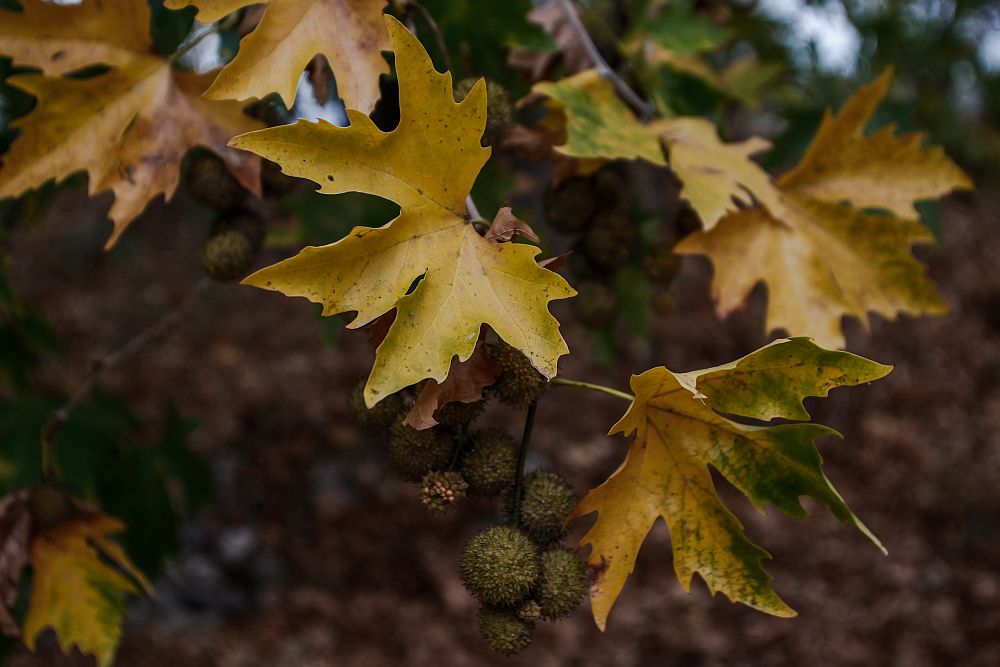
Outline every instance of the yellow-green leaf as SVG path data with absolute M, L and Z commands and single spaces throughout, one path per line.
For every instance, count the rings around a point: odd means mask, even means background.
M 370 112 L 379 98 L 378 77 L 390 71 L 381 51 L 390 49 L 382 15 L 387 0 L 273 0 L 268 2 L 259 26 L 241 41 L 237 56 L 221 72 L 205 95 L 211 99 L 239 99 L 261 98 L 276 91 L 289 107 L 294 103 L 296 88 L 302 71 L 316 54 L 325 55 L 336 78 L 338 93 L 348 107 Z M 177 9 L 191 4 L 199 8 L 198 20 L 212 22 L 241 7 L 254 4 L 254 0 L 166 0 L 165 6 Z
M 714 125 L 702 118 L 682 117 L 642 123 L 618 97 L 612 85 L 592 69 L 554 83 L 538 83 L 533 89 L 559 103 L 566 118 L 566 143 L 556 149 L 562 154 L 582 159 L 641 159 L 659 166 L 670 166 L 682 183 L 681 197 L 690 202 L 706 230 L 710 229 L 728 212 L 736 211 L 739 204 L 751 205 L 755 198 L 770 209 L 780 213 L 782 206 L 779 194 L 766 171 L 750 159 L 750 155 L 770 147 L 769 143 L 757 137 L 740 143 L 727 144 L 720 141 Z
M 399 203 L 401 214 L 381 228 L 356 228 L 344 239 L 328 246 L 307 248 L 294 257 L 253 274 L 243 282 L 322 303 L 326 315 L 353 310 L 358 314 L 349 327 L 361 327 L 395 307 L 398 313 L 385 339 L 378 347 L 373 370 L 365 389 L 365 401 L 371 406 L 385 396 L 427 377 L 442 383 L 455 356 L 462 362 L 472 354 L 482 324 L 488 324 L 506 341 L 524 352 L 543 375 L 554 376 L 558 358 L 568 350 L 548 309 L 548 302 L 575 294 L 560 276 L 535 264 L 538 247 L 522 244 L 500 243 L 482 238 L 468 219 L 464 201 L 491 151 L 480 144 L 486 113 L 486 88 L 480 81 L 460 104 L 454 101 L 450 74 L 438 74 L 419 42 L 395 18 L 385 18 L 395 52 L 400 91 L 400 123 L 393 132 L 383 133 L 362 111 L 348 110 L 350 126 L 343 129 L 321 121 L 267 129 L 240 136 L 231 143 L 279 163 L 285 173 L 314 180 L 327 195 L 359 190 Z
M 722 317 L 740 307 L 756 284 L 763 281 L 769 289 L 767 331 L 782 329 L 794 335 L 808 335 L 827 347 L 844 347 L 841 320 L 847 314 L 867 325 L 870 311 L 891 318 L 899 314 L 940 314 L 948 309 L 924 274 L 924 267 L 910 254 L 913 243 L 933 243 L 932 233 L 912 217 L 914 200 L 938 196 L 952 189 L 971 187 L 967 177 L 936 148 L 923 148 L 920 136 L 896 137 L 890 127 L 866 138 L 860 133 L 889 86 L 888 72 L 873 85 L 862 88 L 838 115 L 828 115 L 801 163 L 778 181 L 783 207 L 751 208 L 728 215 L 715 228 L 687 236 L 677 247 L 678 253 L 707 255 L 716 267 L 711 289 Z
M 670 531 L 676 575 L 686 590 L 697 572 L 713 594 L 718 590 L 732 600 L 777 616 L 795 615 L 774 591 L 760 561 L 770 556 L 746 537 L 740 521 L 720 502 L 708 467 L 712 467 L 747 496 L 760 512 L 768 503 L 795 517 L 807 516 L 799 497 L 812 496 L 843 522 L 854 525 L 881 548 L 881 544 L 853 514 L 825 476 L 814 440 L 821 435 L 837 435 L 833 430 L 817 424 L 797 423 L 768 427 L 745 425 L 722 416 L 720 412 L 751 419 L 808 418 L 801 403 L 806 396 L 825 396 L 832 387 L 862 384 L 885 376 L 892 368 L 843 352 L 833 352 L 801 339 L 781 340 L 728 365 L 678 375 L 660 366 L 632 378 L 633 404 L 610 432 L 635 436 L 624 463 L 606 482 L 589 492 L 573 513 L 576 517 L 598 512 L 597 520 L 580 542 L 592 547 L 588 561 L 599 572 L 591 592 L 594 619 L 603 630 L 611 608 L 632 571 L 640 546 L 657 518 L 664 518 Z
M 34 649 L 39 634 L 49 627 L 54 630 L 63 651 L 67 653 L 75 646 L 84 653 L 94 655 L 101 667 L 112 665 L 121 632 L 122 622 L 126 609 L 122 595 L 135 595 L 152 590 L 146 578 L 131 562 L 122 549 L 110 536 L 123 530 L 121 522 L 105 516 L 93 515 L 72 520 L 46 530 L 34 537 L 31 549 L 33 584 L 23 631 L 24 640 L 29 649 Z

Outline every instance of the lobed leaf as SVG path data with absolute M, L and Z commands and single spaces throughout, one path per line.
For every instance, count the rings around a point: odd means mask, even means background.
M 385 17 L 395 54 L 400 88 L 400 123 L 393 132 L 381 132 L 363 112 L 349 109 L 350 127 L 342 128 L 323 122 L 306 122 L 254 132 L 234 139 L 230 144 L 254 152 L 280 164 L 286 173 L 315 181 L 326 194 L 360 191 L 388 199 L 400 205 L 400 216 L 380 229 L 357 227 L 343 240 L 326 246 L 306 248 L 296 256 L 253 274 L 244 283 L 323 303 L 325 315 L 351 311 L 358 313 L 349 326 L 359 328 L 395 307 L 398 313 L 377 352 L 374 367 L 364 392 L 369 407 L 387 395 L 428 377 L 442 383 L 455 356 L 461 362 L 471 357 L 482 324 L 487 324 L 509 343 L 523 351 L 542 374 L 553 376 L 558 358 L 568 350 L 547 307 L 548 302 L 575 294 L 560 276 L 536 265 L 537 246 L 494 242 L 479 235 L 467 218 L 464 200 L 491 151 L 480 144 L 486 117 L 486 88 L 480 81 L 460 104 L 454 100 L 450 75 L 437 73 L 422 46 L 395 18 Z
M 610 432 L 635 436 L 624 463 L 608 480 L 588 493 L 573 512 L 574 518 L 597 512 L 597 520 L 580 542 L 592 548 L 587 562 L 598 570 L 591 593 L 593 614 L 597 625 L 604 630 L 610 610 L 634 568 L 637 552 L 656 519 L 662 517 L 670 529 L 676 576 L 687 591 L 694 573 L 699 574 L 713 594 L 719 590 L 732 600 L 780 617 L 796 614 L 774 591 L 760 561 L 770 556 L 746 537 L 741 523 L 722 503 L 714 487 L 710 466 L 746 495 L 759 511 L 768 503 L 795 517 L 807 516 L 799 497 L 812 496 L 843 522 L 854 525 L 882 549 L 881 544 L 847 506 L 823 472 L 814 439 L 837 432 L 819 424 L 797 423 L 769 427 L 749 426 L 722 416 L 720 412 L 759 419 L 771 416 L 806 417 L 801 401 L 807 396 L 824 396 L 833 387 L 855 385 L 881 378 L 892 369 L 848 353 L 825 350 L 803 338 L 778 341 L 731 364 L 679 375 L 661 366 L 632 377 L 633 404 Z

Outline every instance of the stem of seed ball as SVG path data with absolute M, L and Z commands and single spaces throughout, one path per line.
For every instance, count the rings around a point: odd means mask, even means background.
M 514 495 L 512 512 L 511 516 L 512 524 L 517 528 L 520 524 L 521 500 L 522 502 L 524 472 L 527 452 L 534 423 L 537 404 L 537 400 L 531 403 L 528 408 L 525 419 L 525 424 L 518 455 L 517 472 L 513 493 Z
M 587 389 L 607 394 L 630 401 L 633 401 L 635 397 L 631 394 L 602 385 L 588 382 L 566 379 L 557 377 L 551 380 L 552 385 L 557 385 Z

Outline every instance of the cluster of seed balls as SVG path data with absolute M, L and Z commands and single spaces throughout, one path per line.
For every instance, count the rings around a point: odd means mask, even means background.
M 416 430 L 403 423 L 410 404 L 406 391 L 389 396 L 370 409 L 365 408 L 361 385 L 351 395 L 351 406 L 359 425 L 369 432 L 387 437 L 390 466 L 402 479 L 418 483 L 420 501 L 430 513 L 442 514 L 468 495 L 489 498 L 502 497 L 506 523 L 488 528 L 472 537 L 461 556 L 460 573 L 465 585 L 481 604 L 477 619 L 482 636 L 493 649 L 507 655 L 519 652 L 531 643 L 537 621 L 561 619 L 573 612 L 583 599 L 588 583 L 587 571 L 574 552 L 558 545 L 565 536 L 565 521 L 579 498 L 567 481 L 553 472 L 538 469 L 523 478 L 517 503 L 514 490 L 518 469 L 518 445 L 511 436 L 499 428 L 472 429 L 473 424 L 491 397 L 513 407 L 527 407 L 544 392 L 548 384 L 521 352 L 503 343 L 488 346 L 488 353 L 503 371 L 487 393 L 487 397 L 474 403 L 448 403 L 434 415 L 439 423 L 434 429 Z
M 212 209 L 216 215 L 209 234 L 201 250 L 200 257 L 203 268 L 208 276 L 217 281 L 226 282 L 242 278 L 247 275 L 263 244 L 266 233 L 265 220 L 245 204 L 251 195 L 229 171 L 223 159 L 211 151 L 200 149 L 192 153 L 187 161 L 184 181 L 187 191 L 194 200 Z M 261 172 L 261 186 L 263 195 L 267 198 L 277 199 L 291 192 L 297 180 L 282 173 L 278 164 L 264 161 Z
M 608 164 L 589 176 L 578 176 L 568 179 L 547 192 L 545 200 L 546 217 L 550 225 L 559 232 L 578 237 L 568 265 L 577 279 L 575 283 L 579 293 L 572 301 L 574 316 L 585 326 L 597 329 L 613 328 L 620 314 L 619 296 L 611 286 L 615 273 L 634 260 L 641 258 L 643 271 L 650 282 L 660 288 L 654 296 L 652 304 L 657 313 L 670 315 L 676 306 L 672 296 L 667 290 L 679 271 L 681 258 L 673 252 L 674 242 L 657 242 L 644 246 L 639 228 L 628 211 L 632 192 L 619 164 Z

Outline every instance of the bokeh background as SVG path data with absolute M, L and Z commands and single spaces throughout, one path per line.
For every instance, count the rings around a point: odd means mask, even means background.
M 146 666 L 613 665 L 706 667 L 720 665 L 992 666 L 1000 664 L 1000 241 L 997 216 L 1000 205 L 1000 4 L 989 2 L 858 0 L 766 1 L 673 3 L 674 48 L 701 53 L 719 67 L 751 56 L 757 76 L 732 101 L 683 70 L 663 73 L 670 93 L 699 113 L 710 109 L 728 140 L 761 133 L 776 144 L 763 162 L 778 172 L 800 155 L 826 107 L 842 105 L 853 89 L 892 65 L 898 76 L 875 122 L 925 131 L 970 173 L 978 188 L 920 208 L 941 243 L 917 249 L 952 310 L 946 317 L 875 320 L 870 333 L 848 321 L 848 350 L 897 367 L 887 379 L 810 404 L 814 417 L 845 435 L 820 442 L 828 476 L 889 551 L 888 557 L 823 511 L 804 521 L 757 511 L 720 481 L 723 497 L 774 559 L 767 564 L 778 591 L 801 616 L 774 619 L 710 594 L 698 579 L 688 595 L 672 574 L 669 539 L 661 522 L 651 534 L 603 635 L 594 627 L 586 604 L 569 620 L 540 626 L 534 646 L 512 660 L 491 655 L 477 634 L 474 603 L 459 583 L 456 560 L 468 535 L 496 520 L 496 505 L 470 501 L 442 520 L 426 516 L 412 486 L 396 481 L 387 468 L 384 443 L 363 434 L 351 420 L 347 396 L 369 369 L 373 353 L 364 333 L 344 331 L 342 318 L 322 320 L 312 304 L 237 285 L 214 284 L 191 297 L 179 325 L 111 372 L 65 428 L 58 450 L 74 484 L 129 524 L 128 551 L 155 579 L 157 596 L 133 605 L 117 664 Z M 52 410 L 85 379 L 93 362 L 182 302 L 203 277 L 198 258 L 212 215 L 182 190 L 170 205 L 154 201 L 111 253 L 105 253 L 107 195 L 88 200 L 83 179 L 75 178 L 0 204 L 3 279 L 0 283 L 0 488 L 37 480 L 37 432 Z M 708 298 L 709 265 L 691 258 L 670 290 L 678 305 L 673 313 L 629 312 L 611 332 L 581 328 L 564 302 L 553 307 L 573 351 L 560 373 L 624 388 L 631 372 L 659 365 L 688 370 L 724 363 L 765 344 L 762 288 L 735 316 L 720 322 Z M 529 465 L 562 471 L 582 493 L 604 479 L 621 461 L 627 442 L 603 435 L 625 407 L 613 397 L 553 387 L 540 403 Z M 264 266 L 308 243 L 331 243 L 353 224 L 381 224 L 386 208 L 353 195 L 323 199 L 303 184 L 282 200 L 254 204 L 273 223 Z M 473 193 L 485 213 L 513 194 L 556 253 L 568 242 L 546 226 L 540 203 L 548 173 L 501 154 Z M 442 1 L 426 3 L 456 54 L 479 42 L 503 49 L 511 3 Z M 639 2 L 587 2 L 586 21 L 613 60 L 612 38 L 631 24 Z M 8 641 L 0 651 L 14 666 L 88 664 L 83 656 L 62 657 L 50 638 L 34 656 Z M 669 198 L 673 185 L 663 175 L 632 165 L 628 173 L 641 203 Z M 523 94 L 528 84 L 491 51 L 480 57 L 473 49 L 470 66 Z M 5 126 L 32 104 L 7 86 L 0 87 L 0 150 L 17 136 Z M 304 95 L 289 117 L 338 117 L 338 103 L 316 104 Z M 493 405 L 481 421 L 519 432 L 521 414 Z M 183 37 L 190 25 L 169 16 L 159 29 Z M 228 47 L 224 42 L 205 41 L 209 58 Z

